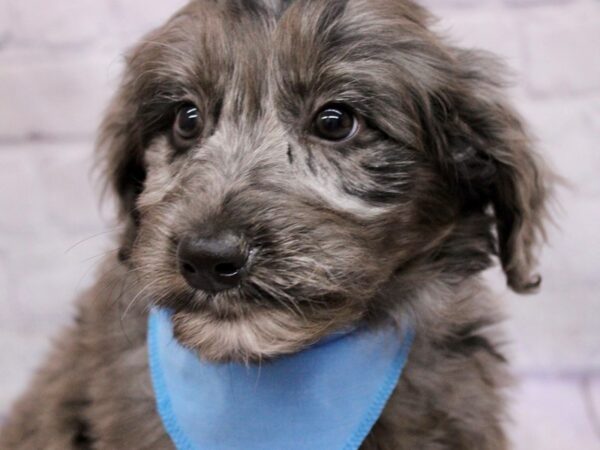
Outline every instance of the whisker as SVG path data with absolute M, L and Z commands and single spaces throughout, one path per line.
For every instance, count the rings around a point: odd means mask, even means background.
M 64 253 L 67 254 L 80 245 L 88 241 L 101 236 L 112 233 L 116 231 L 122 227 L 118 226 L 120 227 L 116 227 L 96 233 L 90 236 L 80 240 L 70 246 L 66 249 Z
M 135 303 L 141 296 L 143 293 L 147 291 L 147 290 L 161 281 L 164 281 L 159 278 L 157 279 L 152 281 L 144 286 L 134 297 L 128 304 L 125 309 L 121 316 L 121 320 L 122 322 L 125 318 L 127 314 L 131 309 Z

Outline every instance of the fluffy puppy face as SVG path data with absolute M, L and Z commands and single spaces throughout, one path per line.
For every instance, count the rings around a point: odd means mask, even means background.
M 504 103 L 494 78 L 495 66 L 486 58 L 446 46 L 428 29 L 426 13 L 408 1 L 375 0 L 193 1 L 131 52 L 123 84 L 104 122 L 100 148 L 107 162 L 109 178 L 121 201 L 121 216 L 126 225 L 120 257 L 140 279 L 140 300 L 174 309 L 175 333 L 180 341 L 211 360 L 255 360 L 295 351 L 338 329 L 383 316 L 397 308 L 402 296 L 435 275 L 461 280 L 488 267 L 490 256 L 498 252 L 511 288 L 525 292 L 537 284 L 530 274 L 545 195 L 540 173 L 519 119 Z M 225 290 L 198 289 L 186 281 L 179 248 L 190 234 L 212 236 L 230 234 L 247 259 L 239 282 Z

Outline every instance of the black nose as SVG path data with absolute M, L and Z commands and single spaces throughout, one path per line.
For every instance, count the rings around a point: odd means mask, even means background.
M 212 292 L 217 292 L 232 288 L 239 284 L 244 274 L 248 256 L 241 238 L 233 233 L 226 232 L 212 237 L 202 237 L 193 233 L 185 235 L 178 245 L 177 252 L 180 272 L 190 286 L 196 289 Z

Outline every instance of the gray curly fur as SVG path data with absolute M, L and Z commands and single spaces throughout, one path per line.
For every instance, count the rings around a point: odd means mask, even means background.
M 537 245 L 542 240 L 548 182 L 520 118 L 503 97 L 500 66 L 488 55 L 452 47 L 431 30 L 428 13 L 408 0 L 257 1 L 194 0 L 130 52 L 123 81 L 102 126 L 98 150 L 119 204 L 122 228 L 120 256 L 106 259 L 94 287 L 79 299 L 77 319 L 56 344 L 54 351 L 10 416 L 0 435 L 1 449 L 168 449 L 173 448 L 156 413 L 146 359 L 146 318 L 150 305 L 174 308 L 174 329 L 178 340 L 211 361 L 257 361 L 300 350 L 335 330 L 360 322 L 375 328 L 385 321 L 415 324 L 417 337 L 404 373 L 388 405 L 361 448 L 365 450 L 507 449 L 503 390 L 510 382 L 496 327 L 501 316 L 479 275 L 497 255 L 513 291 L 532 292 L 541 281 L 533 272 Z M 174 250 L 183 232 L 199 228 L 239 230 L 257 251 L 250 275 L 239 288 L 212 295 L 190 289 L 178 272 Z M 349 104 L 359 117 L 359 133 L 347 142 L 332 144 L 313 137 L 311 121 L 318 108 L 331 101 Z M 193 101 L 202 112 L 203 132 L 190 148 L 178 150 L 171 131 L 175 110 L 182 101 Z

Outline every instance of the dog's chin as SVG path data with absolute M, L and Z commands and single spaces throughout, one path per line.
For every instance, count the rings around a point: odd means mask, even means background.
M 208 311 L 196 312 L 177 312 L 172 316 L 174 335 L 182 345 L 197 352 L 202 359 L 213 362 L 237 362 L 250 363 L 268 360 L 287 354 L 295 353 L 314 343 L 330 332 L 324 323 L 314 323 L 296 316 L 289 312 L 262 309 L 242 316 L 223 318 L 215 315 Z

